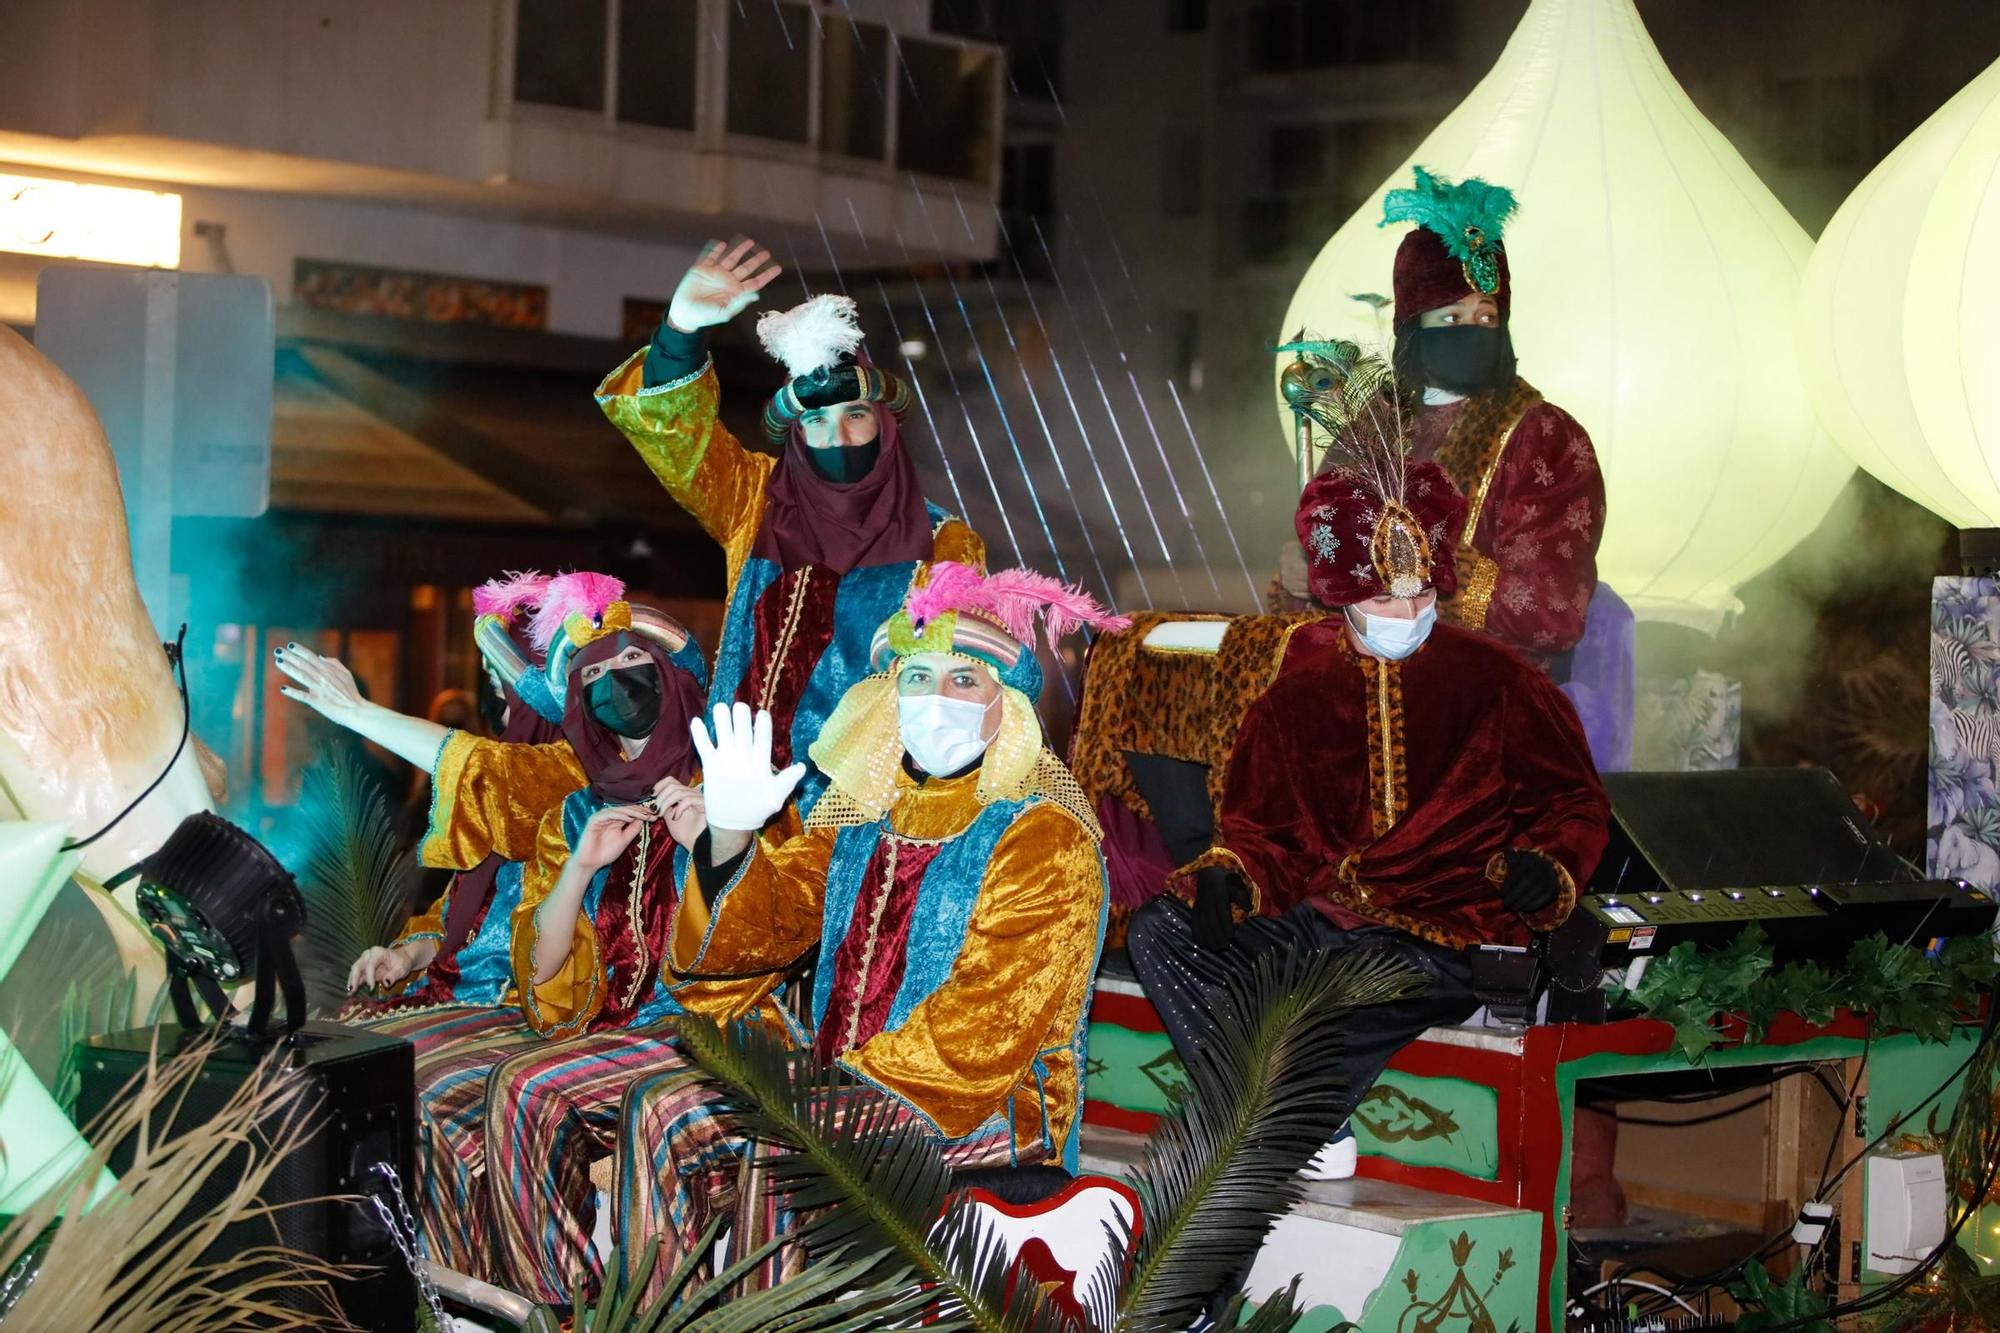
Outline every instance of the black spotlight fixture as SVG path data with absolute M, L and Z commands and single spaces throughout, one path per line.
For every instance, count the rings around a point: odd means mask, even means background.
M 305 923 L 304 903 L 293 876 L 253 835 L 216 814 L 204 812 L 187 816 L 164 844 L 140 864 L 137 900 L 141 916 L 166 948 L 171 993 L 178 1022 L 187 1030 L 205 1026 L 188 988 L 197 990 L 216 1022 L 226 1021 L 231 1010 L 224 988 L 236 986 L 254 972 L 256 987 L 249 1028 L 252 1038 L 268 1034 L 276 992 L 284 997 L 284 1019 L 277 1034 L 294 1032 L 307 1017 L 304 984 L 289 942 Z

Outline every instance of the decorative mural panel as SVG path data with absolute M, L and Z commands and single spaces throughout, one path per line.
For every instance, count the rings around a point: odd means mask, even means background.
M 1096 1020 L 1089 1027 L 1085 1087 L 1085 1099 L 1141 1114 L 1162 1115 L 1171 1110 L 1186 1079 L 1185 1071 L 1164 1032 L 1139 1031 Z
M 388 269 L 298 257 L 294 265 L 294 297 L 301 304 L 321 309 L 436 324 L 474 324 L 521 330 L 544 330 L 548 322 L 548 290 L 545 286 Z
M 1996 792 L 1996 762 L 2000 762 L 2000 601 L 1993 578 L 1948 576 L 1933 581 L 1931 632 L 1930 750 L 1927 789 L 1927 862 L 1930 875 L 1963 879 L 1989 891 L 2000 887 L 2000 792 Z
M 1444 1168 L 1478 1179 L 1491 1180 L 1497 1178 L 1497 1093 L 1493 1088 L 1460 1079 L 1419 1077 L 1390 1069 L 1362 1098 L 1351 1118 L 1361 1152 L 1391 1158 L 1407 1165 Z

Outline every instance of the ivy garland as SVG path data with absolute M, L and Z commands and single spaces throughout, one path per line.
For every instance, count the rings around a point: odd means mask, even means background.
M 1652 962 L 1630 998 L 1643 1016 L 1665 1022 L 1674 1028 L 1676 1048 L 1693 1064 L 1724 1039 L 1721 1019 L 1731 1015 L 1745 1023 L 1744 1042 L 1759 1042 L 1779 1014 L 1793 1011 L 1812 1024 L 1827 1024 L 1840 1008 L 1871 1016 L 1879 1031 L 1908 1031 L 1929 1042 L 1947 1041 L 1955 1024 L 1975 1007 L 1980 989 L 1990 989 L 2000 970 L 1986 935 L 1949 938 L 1936 955 L 1878 934 L 1854 942 L 1837 970 L 1816 961 L 1796 961 L 1774 970 L 1772 949 L 1761 927 L 1751 923 L 1726 947 L 1704 951 L 1685 941 Z

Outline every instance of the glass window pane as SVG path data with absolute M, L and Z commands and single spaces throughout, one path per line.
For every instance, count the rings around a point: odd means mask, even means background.
M 1200 216 L 1205 210 L 1205 136 L 1198 128 L 1175 127 L 1168 130 L 1165 140 L 1165 158 L 1163 176 L 1165 216 L 1169 218 L 1188 218 Z
M 899 41 L 904 76 L 898 82 L 899 110 L 898 167 L 919 173 L 978 182 L 990 180 L 994 160 L 995 102 L 998 92 L 999 61 L 991 52 L 913 39 Z
M 605 104 L 605 63 L 608 0 L 517 0 L 514 63 L 514 99 L 519 102 L 601 111 Z
M 696 87 L 696 56 L 698 49 L 698 0 L 622 0 L 619 28 L 619 67 L 616 115 L 619 121 L 692 131 L 695 127 Z
M 726 122 L 729 132 L 804 144 L 808 140 L 809 52 L 813 23 L 808 5 L 771 0 L 770 4 L 748 0 L 730 8 L 729 60 Z
M 880 162 L 886 157 L 887 61 L 889 36 L 883 25 L 826 18 L 822 38 L 821 145 L 826 151 Z

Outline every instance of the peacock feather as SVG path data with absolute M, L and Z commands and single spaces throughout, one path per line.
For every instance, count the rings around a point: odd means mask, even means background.
M 1519 206 L 1511 190 L 1473 177 L 1456 184 L 1417 165 L 1414 188 L 1391 190 L 1385 197 L 1382 227 L 1399 222 L 1414 222 L 1439 236 L 1449 253 L 1464 265 L 1468 276 L 1479 291 L 1490 294 L 1498 290 L 1498 253 L 1504 249 L 1503 228 Z

